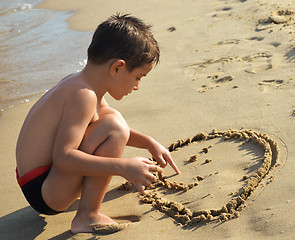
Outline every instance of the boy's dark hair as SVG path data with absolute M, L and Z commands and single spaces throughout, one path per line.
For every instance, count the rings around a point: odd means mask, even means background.
M 116 58 L 124 60 L 127 68 L 130 72 L 136 68 L 146 64 L 154 62 L 156 65 L 159 61 L 159 57 L 160 53 L 158 45 L 151 32 L 151 25 L 147 25 L 141 20 L 128 14 L 121 15 L 120 13 L 112 16 L 98 26 L 93 36 L 92 41 L 88 49 L 88 60 L 93 63 L 98 64 L 103 64 L 112 59 L 116 59 Z

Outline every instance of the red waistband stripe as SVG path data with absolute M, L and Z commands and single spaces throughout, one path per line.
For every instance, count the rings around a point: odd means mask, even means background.
M 41 175 L 47 171 L 52 167 L 50 166 L 43 166 L 32 170 L 21 177 L 19 177 L 17 169 L 16 170 L 16 174 L 18 183 L 20 186 L 21 187 L 35 178 Z

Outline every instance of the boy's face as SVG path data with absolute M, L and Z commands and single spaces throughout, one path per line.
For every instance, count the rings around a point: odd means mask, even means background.
M 138 90 L 139 88 L 141 78 L 147 76 L 147 75 L 152 69 L 154 65 L 154 63 L 149 63 L 137 68 L 136 68 L 130 72 L 126 67 L 126 65 L 122 67 L 119 68 L 118 71 L 115 82 L 114 83 L 115 87 L 113 87 L 111 92 L 109 91 L 110 95 L 117 100 L 119 100 L 131 93 L 134 90 Z

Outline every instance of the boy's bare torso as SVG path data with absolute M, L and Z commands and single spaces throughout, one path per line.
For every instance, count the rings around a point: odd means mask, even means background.
M 52 157 L 57 131 L 60 126 L 60 122 L 63 116 L 65 107 L 68 107 L 76 96 L 76 92 L 83 90 L 93 94 L 93 90 L 91 88 L 83 79 L 80 73 L 70 75 L 65 78 L 57 85 L 40 98 L 30 111 L 24 123 L 21 131 L 19 137 L 16 150 L 16 157 L 19 175 L 21 176 L 35 168 L 52 164 Z M 93 114 L 92 119 L 89 119 L 89 124 L 98 119 L 98 108 L 93 105 Z

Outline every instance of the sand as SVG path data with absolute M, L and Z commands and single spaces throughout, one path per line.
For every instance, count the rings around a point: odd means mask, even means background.
M 141 202 L 142 197 L 127 183 L 127 190 L 117 190 L 127 181 L 116 176 L 111 183 L 103 204 L 103 212 L 121 223 L 130 223 L 126 229 L 109 235 L 81 234 L 72 235 L 69 230 L 71 220 L 75 213 L 77 202 L 66 212 L 56 216 L 39 215 L 29 207 L 16 183 L 14 151 L 16 139 L 23 121 L 34 100 L 4 112 L 0 120 L 1 166 L 1 182 L 0 239 L 198 239 L 293 239 L 295 235 L 295 203 L 294 164 L 295 148 L 294 144 L 295 78 L 295 5 L 293 0 L 283 0 L 279 2 L 271 0 L 184 1 L 154 1 L 140 2 L 132 0 L 124 1 L 99 1 L 89 0 L 86 5 L 80 1 L 64 1 L 48 0 L 38 7 L 61 10 L 70 9 L 76 10 L 69 20 L 69 27 L 81 31 L 93 30 L 99 22 L 117 11 L 129 12 L 154 25 L 154 34 L 161 47 L 161 63 L 142 82 L 140 90 L 119 103 L 108 97 L 109 103 L 121 112 L 131 127 L 151 135 L 172 151 L 172 156 L 182 172 L 179 176 L 174 175 L 172 169 L 167 167 L 163 174 L 169 182 L 157 185 L 149 190 L 151 201 Z M 223 133 L 232 128 L 239 133 L 247 129 L 252 129 L 268 143 L 270 148 L 261 146 L 257 142 L 241 140 L 238 136 L 225 140 L 223 134 L 215 138 L 194 142 L 182 147 L 170 147 L 180 139 L 188 139 L 201 132 L 210 134 L 214 128 Z M 123 155 L 127 157 L 139 155 L 150 157 L 146 151 L 128 148 Z M 278 147 L 279 153 L 276 158 L 275 148 L 271 144 Z M 253 180 L 257 177 L 261 178 L 255 186 Z M 246 198 L 240 201 L 243 193 Z M 250 191 L 249 184 L 254 188 Z

